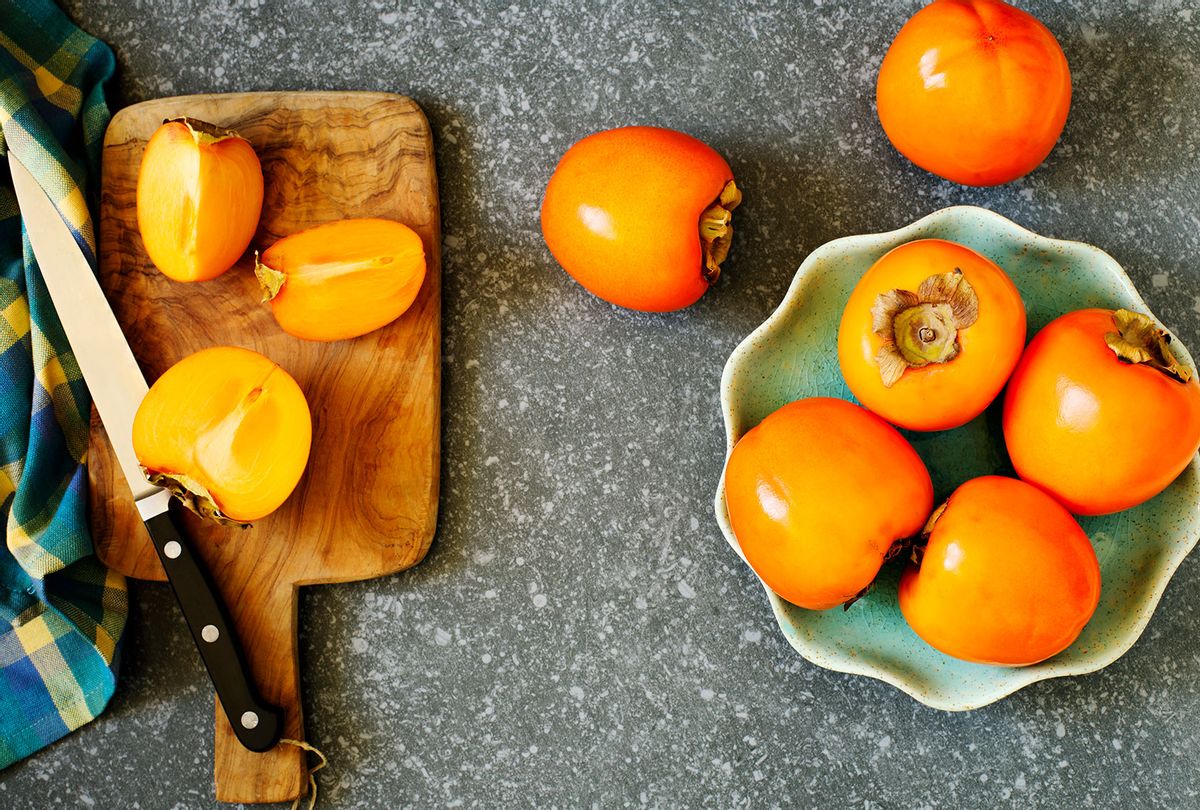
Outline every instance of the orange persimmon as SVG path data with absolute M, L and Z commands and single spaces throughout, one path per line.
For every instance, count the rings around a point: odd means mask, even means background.
M 838 333 L 838 355 L 843 376 L 851 392 L 866 407 L 899 427 L 923 432 L 955 428 L 978 416 L 997 397 L 1020 357 L 1026 334 L 1026 314 L 1019 292 L 1004 271 L 988 259 L 963 245 L 939 239 L 923 239 L 897 246 L 875 262 L 858 282 L 844 309 Z
M 160 271 L 175 281 L 203 281 L 218 277 L 232 266 L 246 250 L 257 228 L 263 201 L 264 186 L 260 161 L 249 143 L 235 133 L 195 119 L 181 118 L 165 121 L 147 143 L 139 169 L 136 194 L 138 227 L 148 256 Z
M 586 289 L 606 301 L 630 309 L 659 312 L 677 310 L 695 303 L 717 278 L 732 239 L 732 210 L 742 201 L 729 165 L 715 150 L 687 134 L 667 129 L 639 126 L 598 132 L 576 143 L 563 155 L 547 186 L 541 210 L 542 231 L 548 248 L 561 266 Z
M 417 296 L 425 276 L 426 262 L 421 238 L 409 227 L 393 220 L 367 218 L 338 221 L 310 228 L 277 241 L 256 260 L 256 273 L 277 322 L 288 334 L 307 340 L 330 341 L 358 337 L 390 323 L 407 311 Z
M 1008 452 L 1019 476 L 1054 496 L 1072 512 L 1083 515 L 1107 514 L 1140 504 L 1164 490 L 1195 457 L 1200 445 L 1200 388 L 1194 370 L 1175 357 L 1169 345 L 1170 337 L 1148 316 L 1123 310 L 1086 309 L 1065 314 L 1044 327 L 1031 341 L 1011 379 L 1004 404 L 1003 429 Z
M 811 398 L 793 402 L 774 412 L 737 441 L 725 467 L 725 497 L 732 529 L 745 558 L 767 586 L 785 600 L 806 609 L 828 609 L 852 600 L 871 584 L 897 540 L 917 534 L 932 509 L 933 493 L 930 476 L 917 453 L 893 427 L 869 412 L 849 402 L 830 398 Z
M 279 507 L 294 489 L 306 467 L 312 435 L 310 412 L 304 395 L 292 376 L 268 358 L 251 350 L 234 347 L 216 347 L 192 354 L 169 368 L 151 387 L 136 413 L 133 428 L 134 451 L 152 483 L 169 488 L 184 504 L 203 516 L 223 522 L 245 523 L 264 517 Z
M 1033 664 L 1061 652 L 1075 640 L 1096 609 L 1102 584 L 1098 561 L 1086 534 L 1063 506 L 1036 488 L 1014 478 L 986 476 L 964 482 L 932 516 L 926 528 L 924 549 L 902 575 L 898 592 L 900 609 L 911 628 L 930 645 L 953 657 L 979 663 L 1016 666 Z
M 1053 34 L 1033 16 L 1000 0 L 936 0 L 918 11 L 900 30 L 882 62 L 877 82 L 877 108 L 882 127 L 895 147 L 918 166 L 957 183 L 986 186 L 1009 182 L 1035 169 L 1052 150 L 1065 125 L 1071 98 L 1071 79 L 1067 60 Z

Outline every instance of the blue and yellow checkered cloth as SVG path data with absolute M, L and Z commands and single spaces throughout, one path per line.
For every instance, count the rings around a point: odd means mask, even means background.
M 24 234 L 5 160 L 0 163 L 0 515 L 7 543 L 0 549 L 0 769 L 32 753 L 95 718 L 107 704 L 115 688 L 117 651 L 128 612 L 124 578 L 106 569 L 95 558 L 88 528 L 86 454 L 91 401 Z M 112 52 L 105 44 L 80 31 L 48 0 L 0 0 L 0 156 L 13 149 L 58 205 L 93 264 L 97 244 L 88 205 L 97 201 L 102 140 L 109 118 L 103 90 L 115 67 Z

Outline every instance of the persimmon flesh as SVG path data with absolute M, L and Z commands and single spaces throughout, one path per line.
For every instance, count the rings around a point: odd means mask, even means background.
M 264 185 L 260 162 L 252 146 L 233 131 L 223 130 L 193 118 L 170 119 L 157 129 L 146 146 L 139 169 L 136 194 L 138 226 L 146 252 L 156 268 L 175 281 L 203 281 L 217 277 L 233 266 L 246 250 L 258 226 L 263 201 Z
M 294 489 L 306 467 L 312 436 L 311 416 L 305 397 L 293 378 L 270 359 L 253 351 L 236 347 L 215 347 L 192 354 L 169 368 L 152 386 L 136 413 L 133 429 L 134 451 L 151 481 L 168 488 L 190 508 L 206 517 L 224 522 L 247 523 L 266 516 L 279 507 Z
M 658 312 L 679 310 L 696 302 L 716 279 L 732 238 L 732 211 L 742 200 L 728 163 L 713 149 L 690 135 L 668 129 L 638 126 L 598 132 L 576 143 L 562 157 L 547 186 L 541 210 L 542 231 L 548 248 L 563 269 L 591 293 L 613 304 L 635 310 Z
M 1056 501 L 1033 486 L 1012 478 L 985 476 L 963 483 L 931 518 L 919 564 L 911 564 L 902 575 L 898 592 L 900 609 L 911 628 L 931 646 L 953 657 L 979 663 L 1015 666 L 1034 664 L 1063 651 L 1075 640 L 1098 606 L 1101 584 L 1099 565 L 1089 540 L 1074 518 Z
M 919 10 L 899 31 L 882 62 L 877 83 L 877 109 L 883 129 L 895 147 L 918 166 L 957 183 L 985 186 L 1009 182 L 1033 170 L 1048 156 L 1064 128 L 1071 100 L 1071 78 L 1066 58 L 1054 35 L 1032 15 L 1000 0 L 936 0 Z
M 920 431 L 954 429 L 979 415 L 997 397 L 1021 356 L 1026 334 L 1026 313 L 1018 289 L 1000 267 L 968 247 L 941 239 L 922 239 L 900 245 L 884 255 L 867 270 L 850 295 L 839 326 L 838 354 L 841 371 L 851 392 L 866 407 L 899 427 Z
M 777 410 L 744 435 L 733 448 L 725 468 L 725 498 L 733 531 L 745 558 L 767 586 L 786 601 L 808 609 L 828 609 L 851 601 L 872 583 L 896 541 L 919 533 L 932 507 L 933 491 L 930 477 L 918 454 L 892 426 L 873 414 L 849 402 L 829 397 L 798 400 Z
M 1109 514 L 1135 506 L 1159 494 L 1193 461 L 1200 446 L 1200 388 L 1194 370 L 1174 355 L 1167 334 L 1146 315 L 1122 310 L 1088 309 L 1065 314 L 1044 327 L 1031 341 L 1009 383 L 1004 405 L 1003 428 L 1007 449 L 1019 476 L 1054 496 L 1076 515 Z
M 426 273 L 426 262 L 421 238 L 409 226 L 391 220 L 367 218 L 342 220 L 314 227 L 279 240 L 256 259 L 256 271 L 276 321 L 288 334 L 311 341 L 332 341 L 360 336 L 391 323 L 409 309 L 419 292 Z

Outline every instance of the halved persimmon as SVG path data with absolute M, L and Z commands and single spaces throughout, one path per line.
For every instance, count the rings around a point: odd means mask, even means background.
M 909 566 L 899 581 L 899 606 L 910 627 L 931 646 L 953 657 L 979 663 L 1014 666 L 1033 664 L 1061 652 L 1076 639 L 1097 608 L 1101 587 L 1101 574 L 1095 553 L 1083 529 L 1061 505 L 1037 488 L 1013 478 L 986 475 L 963 483 L 931 518 L 925 530 L 924 545 L 916 550 L 920 561 Z
M 139 169 L 136 194 L 138 227 L 149 258 L 162 273 L 176 281 L 203 281 L 217 277 L 233 266 L 246 250 L 256 230 L 261 213 L 264 185 L 260 162 L 252 146 L 237 134 L 191 118 L 168 119 L 152 136 L 145 149 Z
M 923 462 L 908 442 L 892 427 L 877 416 L 849 402 L 830 398 L 812 398 L 795 401 L 774 412 L 740 439 L 731 452 L 725 468 L 725 497 L 732 529 L 745 558 L 767 586 L 785 600 L 808 609 L 826 609 L 852 601 L 872 583 L 896 541 L 919 533 L 932 508 L 933 486 Z
M 596 133 L 577 142 L 563 155 L 547 186 L 541 209 L 541 226 L 546 243 L 558 263 L 582 286 L 605 301 L 631 309 L 656 312 L 678 310 L 697 301 L 718 276 L 732 239 L 732 211 L 742 200 L 728 163 L 712 148 L 688 134 L 658 127 L 629 126 Z
M 256 258 L 256 273 L 278 324 L 291 335 L 312 341 L 331 341 L 357 337 L 387 325 L 402 315 L 413 303 L 425 278 L 426 264 L 422 238 L 408 226 L 388 219 L 365 218 L 344 220 L 317 226 L 281 239 Z
M 308 459 L 312 435 L 311 415 L 304 395 L 292 376 L 268 358 L 251 350 L 234 347 L 217 347 L 194 353 L 172 366 L 153 384 L 136 413 L 133 428 L 134 451 L 151 482 L 166 487 L 194 512 L 220 522 L 247 523 L 270 514 L 286 500 L 300 479 Z
M 1030 343 L 1010 381 L 1004 405 L 1003 428 L 1008 452 L 1019 476 L 1054 496 L 1076 515 L 1104 514 L 1131 508 L 1159 494 L 1192 462 L 1200 448 L 1200 387 L 1194 370 L 1174 355 L 1168 335 L 1149 316 L 1124 310 L 1087 309 L 1065 314 L 1044 327 Z
M 1018 289 L 998 265 L 964 245 L 940 239 L 922 239 L 897 246 L 875 262 L 858 282 L 845 307 L 839 327 L 838 353 L 841 370 L 849 389 L 863 405 L 895 425 L 912 430 L 933 431 L 958 427 L 982 413 L 1000 392 L 1021 356 L 1026 334 L 1026 313 Z

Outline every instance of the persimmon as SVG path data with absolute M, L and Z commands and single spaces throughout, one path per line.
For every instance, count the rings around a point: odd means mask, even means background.
M 175 281 L 205 281 L 219 276 L 235 264 L 247 248 L 258 226 L 263 201 L 264 185 L 260 162 L 252 146 L 236 133 L 190 117 L 166 120 L 148 141 L 139 168 L 136 193 L 138 226 L 148 257 L 161 272 Z
M 667 129 L 637 126 L 599 132 L 577 142 L 562 157 L 547 186 L 541 210 L 541 224 L 545 241 L 556 260 L 576 281 L 601 299 L 629 309 L 657 312 L 677 310 L 696 302 L 716 279 L 729 250 L 732 233 L 732 211 L 742 200 L 728 163 L 713 149 L 687 134 Z
M 725 497 L 732 529 L 745 558 L 767 586 L 785 600 L 801 607 L 822 610 L 855 600 L 872 582 L 897 541 L 919 533 L 932 507 L 933 491 L 930 476 L 918 454 L 892 426 L 873 414 L 849 402 L 830 398 L 809 398 L 784 405 L 740 438 L 731 453 L 725 467 Z
M 1014 478 L 985 476 L 963 483 L 931 517 L 924 533 L 923 551 L 918 547 L 919 562 L 908 566 L 900 579 L 899 606 L 910 627 L 931 646 L 955 658 L 985 664 L 1018 666 L 1036 663 L 1063 651 L 1076 639 L 1097 608 L 1102 577 L 1095 553 L 1080 525 L 1058 502 L 1036 488 Z
M 997 397 L 1020 357 L 1026 334 L 1026 314 L 1018 289 L 1000 267 L 968 247 L 941 239 L 924 239 L 903 244 L 889 251 L 867 270 L 850 295 L 839 325 L 838 354 L 841 370 L 850 391 L 866 407 L 899 427 L 921 431 L 935 431 L 957 427 L 979 415 Z
M 1065 314 L 1044 327 L 1030 343 L 1010 381 L 1003 412 L 1003 432 L 1008 451 L 1018 476 L 1052 495 L 1077 515 L 1113 513 L 1142 503 L 1164 490 L 1191 462 L 1200 448 L 1200 390 L 1195 371 L 1173 355 L 1169 336 L 1148 316 L 1126 310 L 1086 309 Z
M 270 514 L 284 502 L 298 483 L 308 460 L 312 430 L 310 412 L 301 388 L 285 370 L 263 355 L 238 347 L 215 347 L 192 354 L 169 368 L 151 387 L 134 417 L 133 448 L 150 481 L 171 490 L 184 504 L 201 515 L 221 522 L 248 523 Z
M 936 0 L 918 11 L 900 30 L 882 61 L 877 84 L 877 109 L 882 128 L 896 148 L 919 167 L 958 183 L 983 186 L 1005 183 L 1031 172 L 1050 154 L 1065 125 L 1071 100 L 1071 79 L 1067 59 L 1053 34 L 1032 15 L 999 0 Z
M 307 340 L 330 341 L 358 337 L 393 322 L 410 308 L 420 289 L 427 269 L 421 237 L 407 225 L 391 220 L 366 218 L 342 220 L 310 228 L 277 241 L 256 260 L 256 273 L 277 322 L 288 334 Z

